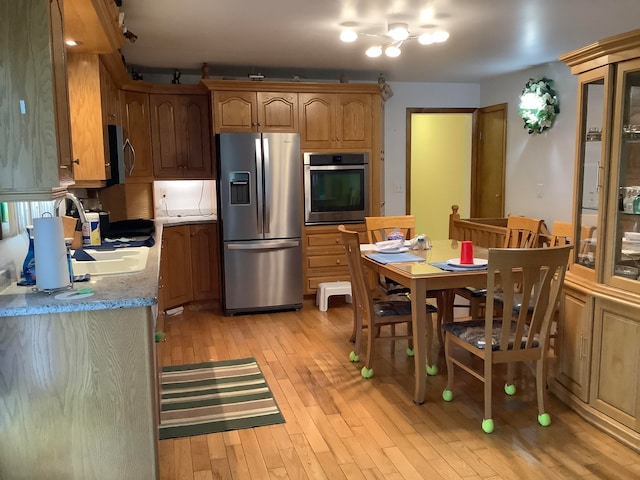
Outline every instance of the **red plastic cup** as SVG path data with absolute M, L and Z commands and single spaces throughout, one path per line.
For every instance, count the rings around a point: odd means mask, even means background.
M 473 255 L 473 245 L 471 241 L 461 241 L 460 260 L 460 264 L 474 264 Z

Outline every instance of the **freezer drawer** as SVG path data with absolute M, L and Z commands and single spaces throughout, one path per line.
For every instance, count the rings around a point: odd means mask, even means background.
M 301 239 L 295 239 L 224 242 L 224 300 L 223 304 L 225 313 L 230 314 L 243 312 L 262 311 L 293 308 L 300 309 L 303 301 L 302 254 Z

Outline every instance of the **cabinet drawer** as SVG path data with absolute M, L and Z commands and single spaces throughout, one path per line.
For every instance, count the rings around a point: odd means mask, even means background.
M 309 269 L 318 268 L 329 268 L 339 266 L 348 267 L 346 257 L 342 252 L 342 254 L 330 255 L 311 256 L 307 257 L 307 265 Z

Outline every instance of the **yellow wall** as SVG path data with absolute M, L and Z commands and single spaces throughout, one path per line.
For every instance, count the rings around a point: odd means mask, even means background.
M 411 115 L 411 212 L 416 218 L 416 234 L 424 233 L 432 239 L 448 239 L 448 224 L 452 203 L 460 206 L 459 212 L 462 218 L 469 217 L 471 169 L 472 114 L 442 114 L 421 113 Z

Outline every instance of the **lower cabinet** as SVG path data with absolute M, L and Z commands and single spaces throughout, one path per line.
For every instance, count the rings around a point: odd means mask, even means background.
M 565 287 L 561 303 L 561 320 L 558 324 L 558 348 L 557 379 L 562 385 L 584 402 L 588 402 L 589 388 L 589 378 L 591 354 L 591 343 L 593 300 L 585 294 Z
M 162 240 L 160 285 L 163 308 L 168 309 L 193 301 L 220 301 L 220 293 L 218 237 L 218 228 L 216 223 L 199 224 L 172 226 L 164 226 Z
M 637 432 L 640 432 L 640 308 L 604 299 L 596 299 L 594 316 L 593 347 L 594 354 L 591 376 L 591 403 L 594 408 Z
M 350 276 L 341 238 L 336 225 L 322 225 L 320 226 L 309 226 L 305 227 L 304 242 L 304 294 L 316 294 L 319 283 L 337 281 L 350 281 Z M 366 243 L 366 232 L 364 223 L 346 225 L 347 229 L 360 232 L 361 243 Z
M 558 341 L 558 361 L 555 379 L 550 385 L 553 392 L 586 419 L 640 453 L 640 306 L 609 295 L 606 291 L 590 294 L 579 287 L 575 288 L 573 284 L 565 284 L 561 306 Z

